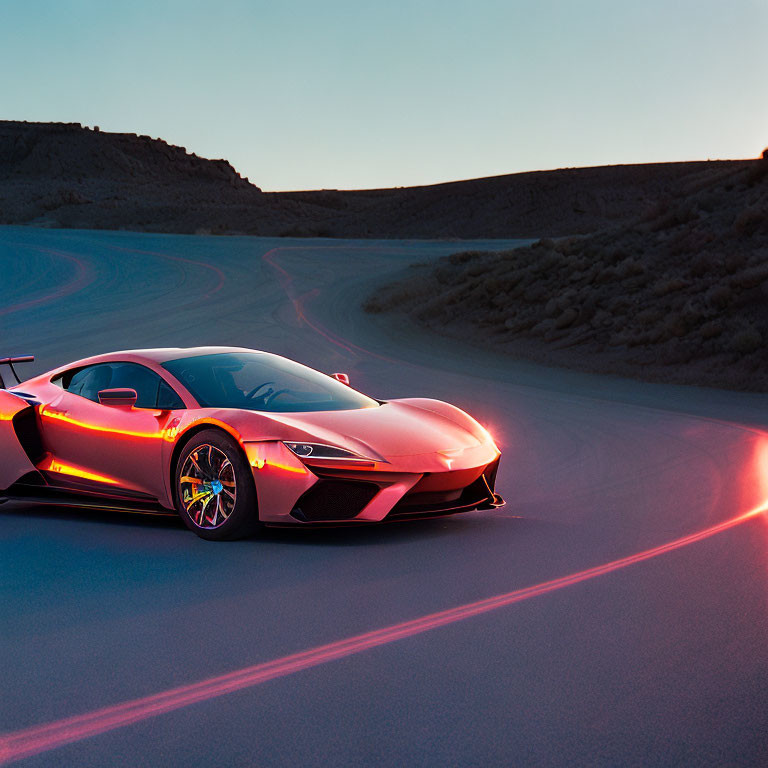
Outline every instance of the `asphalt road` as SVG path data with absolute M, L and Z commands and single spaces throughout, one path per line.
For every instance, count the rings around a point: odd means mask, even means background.
M 356 530 L 272 531 L 253 541 L 219 544 L 202 541 L 173 521 L 4 505 L 0 510 L 0 735 L 0 754 L 11 760 L 24 745 L 44 750 L 17 763 L 30 766 L 652 766 L 657 765 L 756 766 L 768 763 L 768 521 L 761 511 L 768 499 L 768 398 L 575 374 L 515 362 L 359 311 L 360 298 L 413 261 L 430 259 L 468 246 L 452 242 L 268 240 L 0 228 L 0 353 L 36 353 L 30 374 L 91 353 L 141 346 L 232 344 L 268 349 L 325 370 L 349 372 L 356 386 L 378 397 L 425 396 L 449 400 L 475 414 L 496 436 L 504 453 L 497 487 L 509 502 L 502 510 Z M 157 715 L 147 697 L 213 678 L 204 694 Z M 104 732 L 79 739 L 62 719 L 94 712 Z M 141 698 L 133 723 L 116 728 L 103 709 Z M 220 676 L 276 660 L 276 665 L 248 673 L 239 689 L 225 694 Z M 67 744 L 40 741 L 30 727 L 52 723 L 75 739 Z M 313 649 L 352 638 L 338 653 Z M 285 657 L 311 650 L 312 666 Z M 356 637 L 383 628 L 374 644 Z

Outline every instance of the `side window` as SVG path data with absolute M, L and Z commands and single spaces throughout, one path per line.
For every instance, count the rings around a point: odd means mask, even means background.
M 185 409 L 183 402 L 176 392 L 156 374 L 142 365 L 134 363 L 100 363 L 63 374 L 52 382 L 71 392 L 98 403 L 98 391 L 110 388 L 131 388 L 137 392 L 136 408 Z
M 179 395 L 162 379 L 160 382 L 157 403 L 157 408 L 167 410 L 184 409 L 185 406 Z
M 159 376 L 149 369 L 141 365 L 133 363 L 111 363 L 113 371 L 110 386 L 114 388 L 133 388 L 137 393 L 136 408 L 159 408 L 184 407 L 175 393 Z M 166 403 L 172 401 L 172 405 L 159 405 L 162 391 L 162 400 Z
M 131 388 L 137 392 L 136 408 L 156 408 L 160 378 L 150 370 L 140 365 L 129 363 L 113 363 L 112 368 L 112 376 L 110 387 L 115 388 Z
M 68 391 L 98 403 L 98 392 L 103 389 L 109 388 L 112 376 L 110 364 L 96 364 L 76 371 L 72 374 L 67 373 L 62 376 L 62 385 Z

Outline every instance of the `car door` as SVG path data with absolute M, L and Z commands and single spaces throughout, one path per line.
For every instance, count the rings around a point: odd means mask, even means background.
M 98 363 L 64 374 L 57 383 L 63 388 L 62 396 L 40 410 L 44 448 L 49 454 L 46 465 L 41 467 L 56 484 L 109 493 L 137 493 L 159 498 L 164 494 L 163 447 L 166 427 L 173 418 L 173 411 L 184 406 L 180 398 L 158 374 L 139 364 L 127 362 Z M 136 390 L 138 398 L 134 407 L 104 405 L 99 402 L 98 393 L 103 389 L 129 388 Z

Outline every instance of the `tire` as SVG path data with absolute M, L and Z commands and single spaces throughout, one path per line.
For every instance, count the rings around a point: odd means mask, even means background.
M 261 527 L 259 521 L 256 491 L 250 466 L 240 447 L 234 439 L 218 429 L 208 429 L 195 434 L 182 450 L 174 470 L 174 494 L 177 511 L 187 527 L 203 539 L 216 541 L 242 539 L 254 535 Z

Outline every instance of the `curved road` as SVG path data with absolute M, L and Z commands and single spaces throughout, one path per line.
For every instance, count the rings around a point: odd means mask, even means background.
M 271 531 L 258 540 L 219 545 L 203 542 L 172 521 L 3 505 L 0 512 L 0 760 L 28 766 L 342 766 L 764 765 L 768 759 L 768 446 L 766 397 L 654 385 L 552 370 L 513 361 L 359 311 L 361 297 L 412 263 L 468 248 L 499 248 L 498 241 L 474 243 L 383 241 L 274 240 L 0 228 L 0 354 L 33 352 L 39 358 L 29 374 L 84 355 L 120 348 L 221 343 L 267 348 L 327 371 L 348 371 L 357 387 L 381 397 L 420 395 L 450 400 L 473 413 L 496 435 L 504 453 L 497 487 L 509 502 L 503 510 L 357 530 Z

